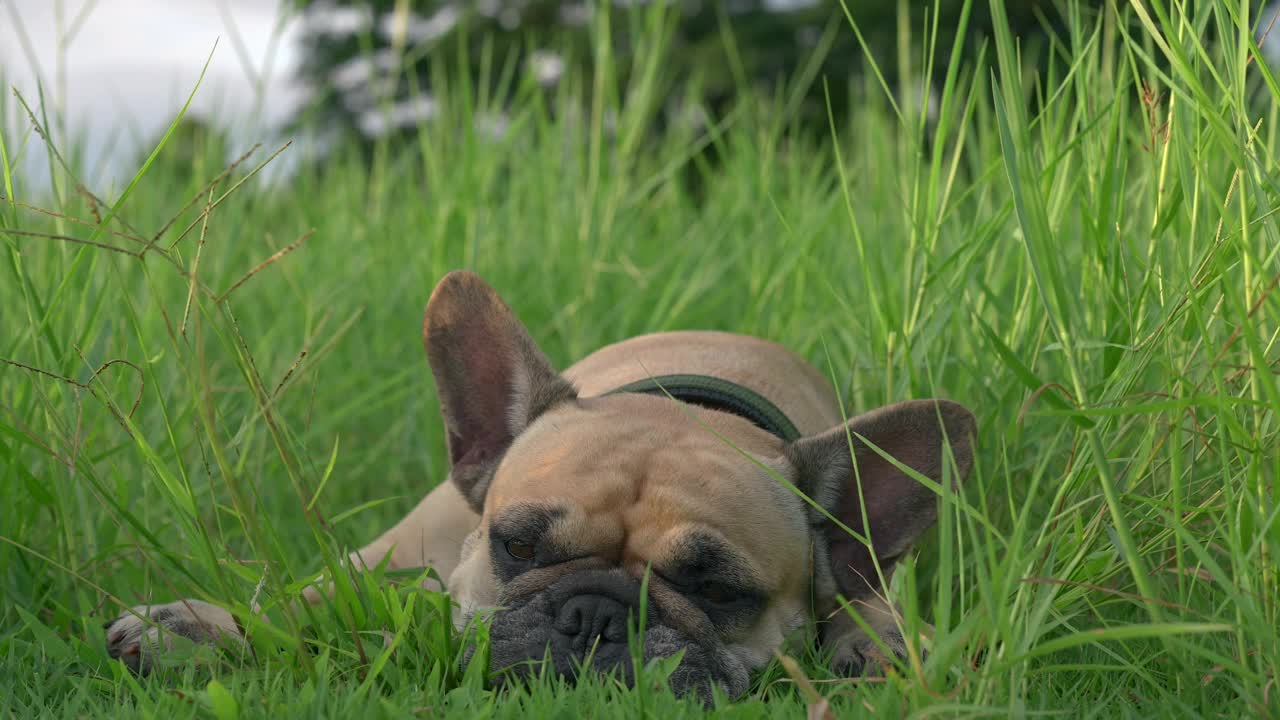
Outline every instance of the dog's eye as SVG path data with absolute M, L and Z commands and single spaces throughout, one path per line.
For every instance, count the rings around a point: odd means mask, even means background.
M 717 583 L 709 583 L 702 586 L 699 594 L 706 600 L 712 603 L 721 604 L 729 602 L 734 599 L 733 593 L 726 587 Z
M 535 545 L 516 539 L 506 541 L 505 547 L 509 555 L 516 559 L 524 561 L 532 561 L 535 556 Z

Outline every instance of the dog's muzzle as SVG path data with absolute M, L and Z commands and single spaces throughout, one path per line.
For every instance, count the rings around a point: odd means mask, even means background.
M 629 625 L 637 620 L 638 607 L 617 599 L 609 594 L 589 592 L 570 596 L 559 605 L 552 628 L 557 637 L 553 640 L 553 644 L 567 649 L 580 656 L 584 656 L 589 652 L 600 649 L 608 651 L 614 645 L 627 643 Z
M 640 582 L 619 570 L 588 570 L 564 577 L 542 592 L 523 598 L 510 598 L 505 609 L 495 614 L 490 629 L 490 668 L 496 684 L 536 677 L 543 667 L 573 681 L 586 671 L 614 673 L 629 686 L 635 683 L 634 659 L 629 640 L 635 637 L 643 663 L 685 652 L 679 666 L 669 679 L 672 689 L 679 694 L 694 693 L 710 701 L 712 684 L 719 684 L 731 698 L 744 693 L 748 683 L 748 672 L 739 659 L 718 643 L 694 640 L 663 623 L 662 612 L 651 599 L 645 605 L 643 635 L 638 635 L 641 626 Z

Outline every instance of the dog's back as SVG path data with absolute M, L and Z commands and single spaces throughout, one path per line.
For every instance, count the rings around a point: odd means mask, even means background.
M 746 387 L 766 398 L 786 414 L 802 434 L 816 433 L 840 422 L 841 418 L 830 383 L 817 369 L 794 353 L 780 345 L 754 337 L 723 332 L 701 331 L 681 331 L 643 335 L 603 347 L 579 361 L 563 373 L 583 397 L 603 394 L 630 383 L 667 375 L 703 375 L 721 379 Z

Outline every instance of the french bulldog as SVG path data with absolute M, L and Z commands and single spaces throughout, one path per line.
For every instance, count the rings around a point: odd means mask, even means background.
M 675 691 L 710 698 L 715 685 L 731 698 L 747 692 L 752 671 L 765 665 L 790 637 L 816 635 L 841 673 L 880 673 L 889 661 L 880 648 L 905 658 L 908 649 L 896 607 L 885 595 L 896 562 L 936 520 L 939 483 L 959 484 L 970 471 L 976 422 L 968 409 L 943 399 L 901 402 L 844 420 L 832 388 L 817 369 L 778 344 L 739 334 L 693 331 L 650 334 L 608 345 L 557 374 L 508 306 L 475 274 L 458 270 L 442 278 L 426 306 L 423 335 L 447 430 L 451 475 L 392 528 L 349 558 L 356 566 L 434 567 L 457 606 L 457 624 L 491 612 L 489 666 L 499 683 L 528 675 L 548 656 L 555 671 L 570 678 L 588 668 L 634 677 L 627 628 L 637 629 L 644 590 L 643 661 L 684 653 L 670 683 Z M 190 600 L 133 608 L 107 626 L 109 652 L 140 671 L 178 635 L 200 642 L 243 641 L 242 629 L 230 612 L 209 603 Z M 325 591 L 309 587 L 308 600 L 318 601 Z M 932 481 L 928 486 L 900 466 Z

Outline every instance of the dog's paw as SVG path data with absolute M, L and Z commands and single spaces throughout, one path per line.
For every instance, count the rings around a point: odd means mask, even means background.
M 842 675 L 849 677 L 884 677 L 889 669 L 898 661 L 906 661 L 908 657 L 908 649 L 902 634 L 896 628 L 883 630 L 878 637 L 879 642 L 863 632 L 857 632 L 845 638 L 837 646 L 832 662 L 835 669 Z M 920 655 L 923 661 L 925 651 L 921 650 Z
M 146 673 L 151 669 L 159 653 L 173 649 L 176 638 L 183 638 L 198 644 L 225 644 L 235 647 L 244 647 L 244 638 L 233 616 L 222 608 L 197 600 L 184 600 L 162 605 L 139 605 L 104 625 L 108 654 L 114 659 L 121 659 L 133 672 Z
M 900 628 L 898 611 L 879 598 L 856 601 L 853 605 L 871 632 L 866 631 L 848 612 L 840 611 L 829 617 L 822 635 L 822 643 L 832 651 L 832 669 L 846 677 L 884 677 L 889 670 L 896 666 L 901 669 L 910 656 L 910 650 Z M 917 641 L 914 650 L 923 661 L 925 654 Z

